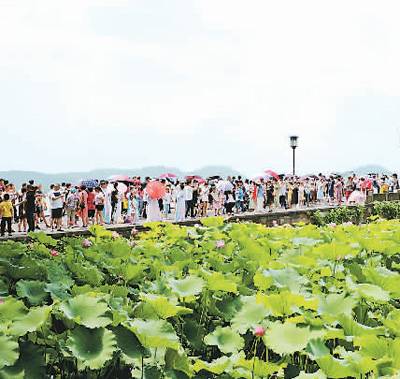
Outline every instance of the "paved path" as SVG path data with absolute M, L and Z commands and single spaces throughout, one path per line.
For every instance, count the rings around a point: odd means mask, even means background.
M 302 213 L 310 211 L 314 212 L 318 210 L 327 210 L 336 208 L 338 206 L 320 205 L 318 206 L 311 206 L 307 208 L 280 209 L 275 210 L 272 212 L 264 212 L 260 213 L 254 212 L 247 212 L 238 214 L 231 216 L 224 216 L 225 220 L 232 222 L 241 221 L 251 221 L 256 222 L 264 216 L 268 216 L 269 219 L 275 219 L 278 221 L 294 213 Z M 86 235 L 91 234 L 86 228 L 80 227 L 66 228 L 62 231 L 51 231 L 50 229 L 46 229 L 44 225 L 40 225 L 45 228 L 37 231 L 42 231 L 55 238 L 60 238 L 69 236 Z M 105 225 L 106 229 L 114 231 L 121 232 L 126 235 L 127 232 L 135 228 L 139 231 L 145 230 L 144 224 L 146 223 L 146 220 L 142 220 L 134 224 L 115 224 Z M 10 237 L 8 236 L 0 237 L 0 241 L 9 240 L 27 240 L 27 233 L 21 232 L 16 232 Z M 164 220 L 163 221 L 185 226 L 199 224 L 201 219 L 197 218 L 192 219 L 190 218 L 182 222 L 176 222 L 172 219 Z M 13 228 L 16 229 L 17 225 L 13 224 Z

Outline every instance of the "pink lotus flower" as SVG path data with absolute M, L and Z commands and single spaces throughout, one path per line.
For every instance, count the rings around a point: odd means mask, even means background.
M 327 224 L 327 226 L 332 227 L 336 227 L 337 226 L 336 223 L 332 223 L 334 222 Z
M 112 233 L 112 238 L 119 238 L 120 236 L 118 232 L 114 231 Z
M 50 252 L 51 256 L 55 257 L 59 255 L 58 251 L 54 249 L 53 248 Z
M 91 247 L 92 245 L 92 241 L 91 241 L 88 239 L 84 239 L 82 242 L 82 247 L 87 248 Z
M 278 226 L 278 222 L 275 220 L 272 221 L 272 226 L 274 227 Z
M 2 299 L 0 299 L 0 304 L 3 304 L 4 302 L 4 300 Z
M 132 228 L 131 232 L 131 236 L 134 237 L 138 234 L 138 230 L 136 228 Z
M 256 327 L 255 327 L 254 331 L 254 335 L 258 337 L 263 337 L 265 334 L 265 330 L 262 326 L 258 326 Z
M 225 245 L 225 241 L 223 240 L 217 240 L 215 244 L 216 248 L 220 249 L 224 247 Z

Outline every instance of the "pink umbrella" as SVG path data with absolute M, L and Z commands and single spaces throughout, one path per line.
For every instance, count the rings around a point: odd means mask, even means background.
M 160 175 L 159 178 L 164 179 L 170 179 L 177 178 L 177 175 L 176 175 L 172 173 L 164 173 Z
M 134 180 L 128 176 L 126 175 L 113 175 L 109 177 L 108 180 L 112 182 L 123 182 L 134 183 Z
M 280 179 L 278 174 L 276 172 L 269 169 L 265 170 L 264 172 L 271 177 L 273 177 L 278 180 Z

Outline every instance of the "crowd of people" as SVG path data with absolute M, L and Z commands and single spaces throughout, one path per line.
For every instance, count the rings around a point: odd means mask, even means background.
M 187 177 L 183 180 L 179 180 L 173 175 L 165 175 L 161 178 L 122 177 L 111 180 L 93 180 L 83 181 L 76 185 L 65 183 L 50 185 L 49 191 L 45 191 L 42 185 L 31 180 L 18 188 L 7 179 L 0 179 L 0 200 L 1 236 L 15 232 L 29 232 L 44 228 L 61 231 L 66 228 L 87 227 L 92 224 L 134 224 L 144 221 L 160 221 L 164 220 L 181 221 L 209 216 L 240 214 L 246 212 L 272 212 L 273 210 L 328 205 L 357 204 L 364 203 L 367 193 L 377 193 L 398 192 L 399 183 L 396 173 L 390 176 L 373 174 L 364 177 L 352 175 L 345 178 L 339 175 L 284 176 L 273 173 L 252 180 L 241 177 L 211 177 L 206 179 L 196 176 Z M 156 191 L 151 189 L 156 186 Z

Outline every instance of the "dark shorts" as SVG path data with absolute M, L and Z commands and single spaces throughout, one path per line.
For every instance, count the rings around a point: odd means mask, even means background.
M 104 207 L 104 205 L 103 204 L 100 204 L 96 205 L 96 210 L 101 211 L 103 211 Z
M 90 209 L 89 211 L 88 209 L 88 217 L 90 218 L 94 217 L 95 213 L 95 210 L 94 209 Z
M 51 215 L 53 219 L 57 219 L 62 218 L 63 210 L 63 208 L 55 208 L 57 209 L 52 209 L 51 211 Z

